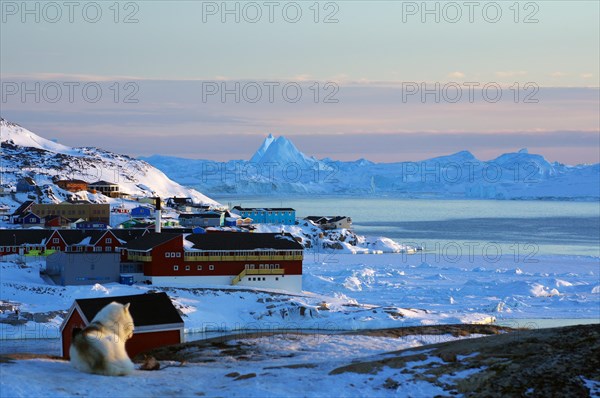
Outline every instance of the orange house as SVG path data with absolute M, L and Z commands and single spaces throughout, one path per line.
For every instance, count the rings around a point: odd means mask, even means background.
M 82 180 L 72 179 L 74 180 L 60 180 L 56 182 L 56 185 L 65 190 L 72 192 L 87 191 L 88 189 L 88 183 Z

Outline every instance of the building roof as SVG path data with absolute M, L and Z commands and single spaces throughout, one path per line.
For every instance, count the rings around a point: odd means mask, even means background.
M 153 249 L 155 247 L 174 239 L 178 238 L 182 236 L 182 234 L 162 233 L 155 233 L 149 232 L 141 236 L 136 239 L 130 240 L 125 247 L 129 250 L 146 251 Z
M 0 229 L 0 246 L 17 246 L 25 244 L 34 244 L 36 245 L 45 244 L 53 232 L 53 230 L 47 229 Z
M 147 231 L 144 229 L 112 229 L 111 232 L 120 240 L 126 242 L 136 239 L 143 235 Z
M 118 186 L 118 184 L 110 182 L 104 180 L 100 180 L 89 184 L 89 186 Z
M 36 186 L 37 185 L 35 181 L 30 177 L 24 177 L 18 182 L 25 181 L 28 185 L 32 186 Z
M 34 201 L 32 200 L 28 200 L 24 202 L 14 211 L 13 216 L 18 216 L 22 215 L 26 212 L 27 208 L 34 204 Z
M 68 179 L 64 180 L 60 180 L 56 181 L 56 184 L 68 184 L 72 183 L 81 184 L 88 184 L 87 182 L 79 179 Z
M 179 218 L 183 219 L 204 218 L 221 218 L 222 214 L 223 213 L 215 212 L 204 212 L 200 213 L 183 213 L 179 214 Z
M 104 230 L 86 230 L 67 229 L 63 230 L 57 230 L 57 232 L 63 239 L 67 245 L 76 245 L 81 243 L 87 238 L 89 237 L 87 245 L 93 245 L 108 231 Z
M 336 222 L 350 218 L 347 216 L 308 216 L 303 219 L 311 221 L 317 224 L 322 224 Z
M 183 320 L 172 303 L 168 295 L 163 292 L 158 293 L 151 293 L 136 295 L 108 297 L 104 297 L 87 299 L 76 299 L 75 301 L 89 322 L 91 322 L 95 315 L 104 307 L 114 301 L 123 304 L 131 303 L 129 309 L 135 325 L 137 327 L 156 325 L 177 324 L 183 324 Z
M 241 211 L 295 211 L 295 209 L 291 208 L 270 208 L 264 207 L 246 208 L 239 206 L 234 206 L 233 209 Z
M 171 197 L 173 198 L 168 198 L 167 200 L 179 205 L 180 204 L 192 204 L 193 202 L 191 198 L 192 197 Z
M 295 239 L 291 234 L 266 233 L 221 232 L 223 233 L 197 234 L 188 235 L 184 238 L 193 244 L 192 248 L 202 250 L 247 250 L 264 249 L 287 250 L 302 250 L 303 248 Z

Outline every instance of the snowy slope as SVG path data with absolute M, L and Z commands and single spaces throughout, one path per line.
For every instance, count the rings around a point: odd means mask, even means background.
M 144 159 L 178 182 L 218 194 L 262 195 L 276 193 L 280 195 L 316 194 L 323 195 L 372 195 L 430 198 L 518 199 L 577 200 L 598 200 L 600 196 L 600 164 L 571 166 L 558 163 L 550 163 L 541 155 L 531 154 L 525 149 L 512 153 L 508 153 L 488 161 L 479 160 L 472 153 L 465 151 L 417 162 L 375 163 L 362 159 L 350 163 L 328 159 L 319 160 L 302 154 L 288 138 L 269 135 L 249 161 L 231 161 L 223 163 L 206 160 L 194 160 L 156 155 Z
M 145 162 L 134 158 L 91 147 L 72 148 L 47 140 L 16 124 L 0 119 L 0 134 L 2 149 L 2 184 L 6 191 L 14 191 L 19 180 L 24 177 L 31 177 L 36 183 L 40 190 L 34 194 L 43 202 L 59 202 L 66 199 L 71 194 L 64 191 L 54 184 L 55 179 L 79 179 L 89 182 L 104 180 L 119 184 L 120 190 L 134 196 L 159 196 L 163 197 L 180 196 L 192 197 L 196 202 L 216 203 L 196 190 L 187 188 L 168 178 L 164 173 Z M 96 202 L 110 202 L 113 201 L 99 194 L 94 195 L 81 191 L 76 197 Z M 26 199 L 26 195 L 19 194 L 2 198 L 3 203 L 10 200 L 12 206 Z

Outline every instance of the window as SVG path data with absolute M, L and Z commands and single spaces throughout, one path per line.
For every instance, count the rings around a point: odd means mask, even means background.
M 165 252 L 165 256 L 166 258 L 170 258 L 170 252 Z
M 179 268 L 178 265 L 174 265 L 173 268 L 174 271 L 178 271 Z
M 106 248 L 105 246 L 105 252 L 112 252 L 112 248 L 111 246 L 107 246 Z
M 202 271 L 202 265 L 198 265 L 197 268 L 198 271 Z
M 181 257 L 181 253 L 179 252 L 177 252 L 176 255 L 177 258 L 180 258 Z
M 94 247 L 94 252 L 100 252 L 102 251 L 102 247 L 98 246 L 96 247 Z
M 111 244 L 112 243 L 112 239 L 110 238 L 106 238 L 105 242 L 108 244 Z
M 190 266 L 188 265 L 186 265 L 185 268 L 186 271 L 189 271 L 190 270 Z
M 212 271 L 215 269 L 214 265 L 209 265 L 209 270 Z
M 176 253 L 175 252 L 171 252 L 171 257 L 174 258 L 176 257 Z
M 52 244 L 53 243 L 59 243 L 59 238 L 53 238 Z

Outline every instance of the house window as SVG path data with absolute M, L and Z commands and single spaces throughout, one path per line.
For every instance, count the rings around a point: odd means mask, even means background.
M 94 247 L 94 252 L 100 252 L 102 251 L 102 247 L 98 246 L 99 247 Z
M 212 271 L 215 269 L 214 265 L 209 265 L 209 270 Z
M 198 271 L 202 271 L 202 265 L 198 265 L 197 268 Z
M 176 255 L 177 258 L 180 258 L 181 257 L 181 253 L 179 252 L 177 252 Z
M 186 271 L 189 271 L 190 270 L 190 266 L 188 265 L 186 265 L 185 268 Z
M 112 252 L 112 248 L 111 246 L 107 246 L 106 248 L 105 246 L 105 252 Z
M 174 265 L 173 268 L 174 271 L 178 271 L 179 268 L 178 265 Z
M 53 238 L 53 243 L 59 243 L 59 238 Z
M 170 258 L 170 252 L 165 252 L 165 256 L 166 258 Z
M 110 238 L 106 238 L 105 242 L 108 244 L 111 244 L 112 243 L 112 239 Z

